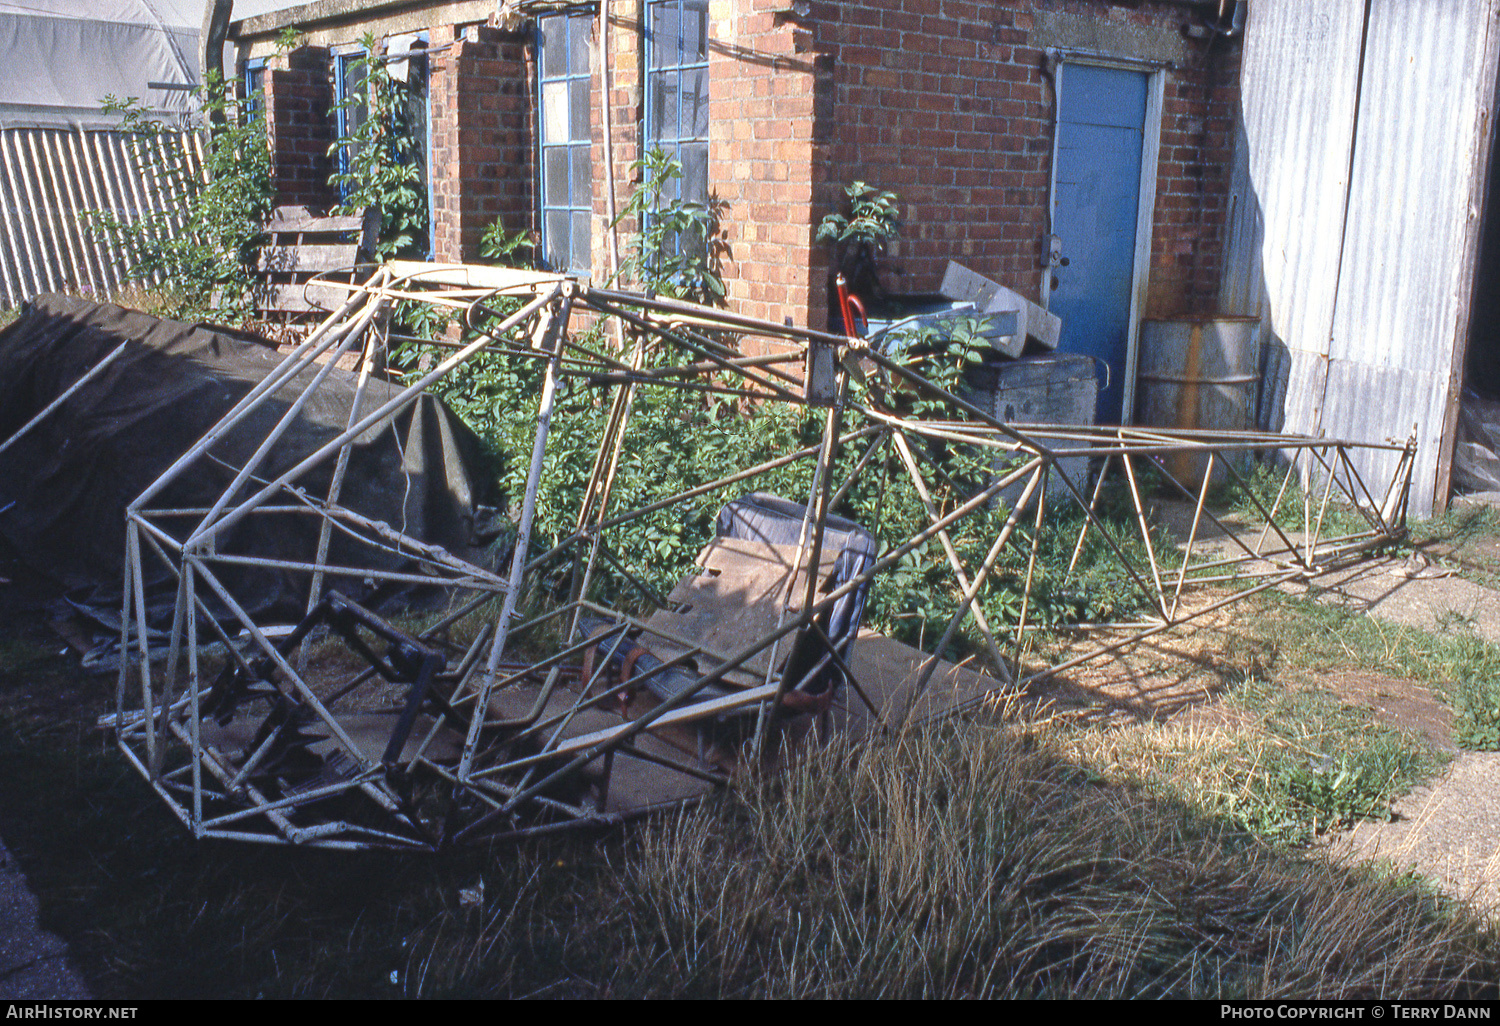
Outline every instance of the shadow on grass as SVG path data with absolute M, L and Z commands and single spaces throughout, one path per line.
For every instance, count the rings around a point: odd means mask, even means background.
M 0 828 L 42 901 L 45 927 L 62 934 L 100 997 L 659 996 L 1495 996 L 1500 964 L 1494 938 L 1468 912 L 1410 882 L 1278 851 L 1184 804 L 1103 782 L 1096 773 L 1059 756 L 1046 735 L 999 723 L 961 723 L 860 750 L 835 742 L 781 776 L 693 811 L 605 836 L 564 838 L 433 857 L 331 853 L 193 841 L 89 723 L 94 712 L 81 697 L 73 717 L 37 714 L 21 698 L 75 684 L 56 657 L 23 659 L 0 682 Z

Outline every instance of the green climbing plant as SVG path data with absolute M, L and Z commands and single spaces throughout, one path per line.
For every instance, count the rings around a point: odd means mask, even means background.
M 678 159 L 655 147 L 632 166 L 642 179 L 612 225 L 616 226 L 630 218 L 640 227 L 628 241 L 618 277 L 637 282 L 643 289 L 677 298 L 713 304 L 723 299 L 726 291 L 716 263 L 714 240 L 719 228 L 719 216 L 713 205 L 677 198 L 666 199 L 672 182 L 684 176 Z
M 363 56 L 350 64 L 348 74 L 353 86 L 334 110 L 343 112 L 346 131 L 329 149 L 330 156 L 345 154 L 344 169 L 331 176 L 330 184 L 338 187 L 345 196 L 339 212 L 349 214 L 368 208 L 379 209 L 381 218 L 377 254 L 384 259 L 396 257 L 420 258 L 425 255 L 429 211 L 415 160 L 417 146 L 410 120 L 407 87 L 391 77 L 372 33 L 362 37 Z
M 274 194 L 264 123 L 234 97 L 231 85 L 212 70 L 205 84 L 194 91 L 200 103 L 194 122 L 208 135 L 201 174 L 186 161 L 168 156 L 179 152 L 175 137 L 183 130 L 168 124 L 136 98 L 104 97 L 104 110 L 121 115 L 121 129 L 133 137 L 132 153 L 141 179 L 154 182 L 166 199 L 161 209 L 129 220 L 112 211 L 92 211 L 85 217 L 92 232 L 129 256 L 124 276 L 129 282 L 149 286 L 164 282 L 165 313 L 184 318 L 211 316 L 221 320 L 236 320 L 251 310 L 254 259 Z

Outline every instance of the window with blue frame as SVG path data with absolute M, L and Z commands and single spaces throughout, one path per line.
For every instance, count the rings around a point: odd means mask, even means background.
M 242 108 L 247 120 L 259 120 L 263 115 L 265 103 L 264 98 L 264 79 L 266 62 L 264 58 L 248 59 L 244 64 L 241 74 Z
M 707 37 L 708 0 L 652 0 L 646 8 L 646 98 L 644 148 L 659 148 L 679 161 L 684 175 L 668 185 L 660 200 L 665 203 L 676 199 L 708 205 L 708 159 L 709 91 Z M 702 246 L 705 240 L 695 240 L 692 244 Z
M 556 270 L 589 273 L 592 211 L 592 158 L 589 45 L 593 16 L 586 13 L 540 17 L 537 26 L 541 184 L 540 193 L 542 252 L 546 265 Z
M 364 103 L 350 104 L 349 99 L 362 90 L 364 79 L 364 65 L 365 51 L 360 48 L 351 48 L 334 53 L 334 110 L 336 139 L 351 137 L 365 120 L 367 109 Z M 352 159 L 358 151 L 357 144 L 346 144 L 338 149 L 336 156 L 337 171 L 341 176 L 349 173 Z M 340 201 L 346 201 L 352 188 L 347 181 L 340 184 Z
M 413 144 L 406 157 L 415 164 L 418 174 L 418 188 L 430 212 L 431 206 L 429 100 L 429 71 L 426 51 L 426 33 L 401 40 L 406 44 L 398 53 L 393 46 L 384 61 L 393 84 L 404 96 L 403 122 Z M 365 50 L 355 47 L 340 49 L 333 54 L 335 137 L 342 139 L 355 135 L 369 113 L 364 102 L 346 102 L 363 91 Z M 337 173 L 347 175 L 358 147 L 356 143 L 341 146 L 335 154 Z M 432 251 L 431 220 L 429 215 L 427 235 L 419 248 L 428 255 Z M 346 202 L 352 190 L 351 183 L 340 182 L 340 200 Z

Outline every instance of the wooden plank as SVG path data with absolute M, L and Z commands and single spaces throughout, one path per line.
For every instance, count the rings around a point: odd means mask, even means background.
M 318 217 L 305 214 L 297 217 L 278 218 L 274 216 L 265 225 L 267 233 L 358 233 L 364 229 L 364 217 L 359 215 Z
M 336 310 L 348 296 L 348 290 L 320 284 L 297 284 L 268 284 L 257 291 L 257 308 L 268 311 L 296 313 Z
M 510 268 L 463 265 L 445 265 L 403 260 L 392 260 L 387 265 L 398 279 L 411 279 L 422 283 L 497 289 L 514 289 L 529 288 L 534 294 L 566 280 L 568 276 L 552 273 Z
M 306 271 L 310 272 L 332 270 L 351 266 L 357 261 L 358 245 L 350 244 L 331 245 L 271 246 L 263 249 L 258 257 L 257 268 L 262 272 L 288 272 Z
M 674 608 L 656 611 L 645 623 L 647 632 L 662 631 L 670 638 L 688 640 L 720 660 L 778 629 L 782 599 L 799 556 L 799 547 L 728 538 L 713 538 L 698 557 L 702 573 L 681 580 L 668 597 Z M 641 642 L 665 661 L 687 650 L 679 643 L 655 637 Z M 791 590 L 788 617 L 794 617 L 801 608 L 806 589 L 806 573 L 798 568 Z M 763 680 L 770 654 L 769 649 L 746 661 L 743 667 Z M 821 554 L 819 580 L 824 582 L 836 563 L 837 553 L 825 549 Z M 789 640 L 777 647 L 778 660 L 784 660 L 792 647 Z

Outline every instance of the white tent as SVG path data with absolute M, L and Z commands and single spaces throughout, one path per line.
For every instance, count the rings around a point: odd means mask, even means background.
M 0 128 L 105 128 L 119 122 L 101 112 L 103 97 L 137 98 L 144 106 L 170 114 L 185 115 L 193 107 L 189 89 L 198 82 L 197 51 L 204 10 L 203 0 L 0 0 Z

